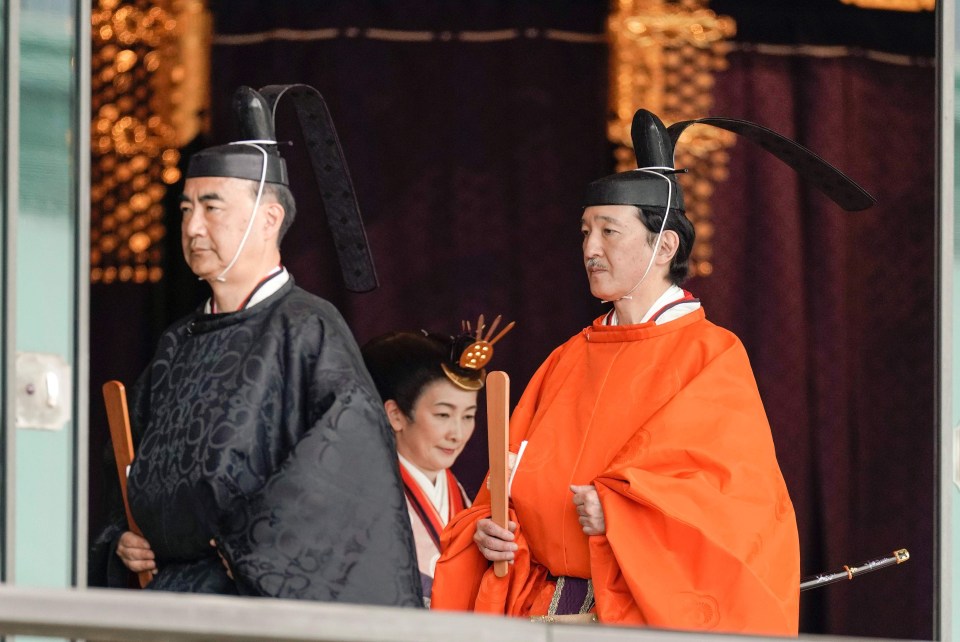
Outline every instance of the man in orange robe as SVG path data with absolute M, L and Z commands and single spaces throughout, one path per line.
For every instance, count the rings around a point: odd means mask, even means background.
M 445 528 L 433 590 L 433 608 L 614 623 L 682 629 L 796 636 L 799 606 L 799 547 L 795 513 L 777 462 L 771 433 L 745 349 L 735 335 L 708 322 L 698 300 L 677 286 L 685 278 L 695 230 L 683 212 L 682 194 L 673 171 L 673 142 L 657 116 L 640 109 L 634 119 L 633 134 L 639 169 L 603 178 L 589 185 L 582 221 L 584 262 L 593 295 L 613 304 L 613 309 L 554 351 L 530 381 L 510 421 L 510 449 L 514 454 L 509 530 L 490 521 L 489 492 L 482 490 L 473 505 Z M 797 171 L 832 177 L 836 200 L 865 207 L 857 185 L 806 150 L 789 141 L 790 152 L 808 163 Z M 739 133 L 768 139 L 777 134 L 741 121 L 728 121 Z M 496 578 L 490 561 L 511 560 L 507 577 Z M 708 123 L 723 127 L 723 118 Z
M 547 615 L 559 576 L 591 578 L 599 621 L 662 627 L 796 635 L 798 622 L 799 554 L 795 515 L 776 461 L 769 428 L 744 349 L 736 337 L 706 320 L 702 308 L 660 325 L 649 323 L 627 327 L 604 325 L 602 318 L 555 351 L 530 382 L 511 420 L 511 452 L 528 441 L 510 488 L 516 549 L 507 578 L 496 578 L 474 540 L 478 520 L 489 516 L 489 494 L 483 489 L 474 507 L 461 514 L 443 534 L 444 553 L 437 567 L 432 607 L 521 615 Z M 595 485 L 607 531 L 597 535 L 584 534 L 569 485 Z

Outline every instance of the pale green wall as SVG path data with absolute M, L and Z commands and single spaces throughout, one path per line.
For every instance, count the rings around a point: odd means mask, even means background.
M 960 547 L 960 487 L 954 481 L 960 474 L 953 456 L 959 447 L 955 427 L 960 426 L 960 188 L 960 92 L 960 71 L 957 67 L 960 49 L 960 15 L 953 1 L 939 7 L 943 24 L 943 50 L 955 52 L 953 58 L 942 60 L 942 82 L 946 85 L 942 102 L 947 114 L 953 108 L 953 173 L 951 185 L 947 186 L 946 197 L 953 191 L 953 266 L 950 290 L 943 295 L 952 303 L 948 318 L 943 321 L 945 345 L 951 347 L 951 352 L 942 356 L 950 362 L 948 377 L 951 385 L 949 425 L 943 426 L 941 434 L 942 460 L 945 464 L 940 487 L 943 494 L 941 505 L 947 514 L 941 514 L 940 528 L 945 530 L 942 539 L 940 581 L 946 589 L 941 591 L 941 639 L 960 641 Z M 949 94 L 949 74 L 953 75 L 953 96 Z M 944 244 L 944 253 L 950 253 L 950 238 Z M 948 204 L 944 209 L 944 217 L 951 215 Z M 949 142 L 950 132 L 945 130 L 944 135 Z M 943 178 L 945 183 L 950 179 L 949 175 Z
M 9 22 L 7 18 L 8 6 L 6 0 L 0 0 L 0 16 L 4 16 L 3 22 L 0 26 L 0 139 L 4 140 L 0 154 L 0 581 L 6 577 L 6 528 L 8 500 L 7 495 L 7 478 L 8 470 L 6 450 L 7 446 L 7 437 L 4 425 L 7 416 L 6 409 L 8 393 L 7 378 L 7 302 L 6 281 L 7 277 L 6 252 L 9 199 L 13 199 L 8 184 L 8 166 L 6 159 L 10 146 L 10 136 L 7 130 L 9 119 L 7 106 L 9 73 L 8 75 L 9 55 L 7 51 Z
M 46 6 L 43 11 L 30 11 L 26 2 L 21 17 L 20 203 L 16 243 L 16 346 L 18 351 L 53 353 L 73 362 L 74 300 L 74 253 L 73 244 L 76 210 L 72 193 L 74 135 L 71 129 L 73 104 L 73 25 L 70 13 L 63 15 Z M 71 581 L 73 528 L 73 421 L 57 431 L 18 428 L 16 438 L 16 466 L 14 576 L 16 584 L 35 586 L 69 586 Z
M 949 627 L 941 632 L 942 639 L 956 641 L 960 641 L 960 614 L 957 607 L 960 602 L 960 533 L 960 490 L 954 482 L 942 486 L 947 496 L 942 503 L 949 506 L 949 516 L 941 521 L 941 528 L 948 529 L 947 546 L 941 552 L 941 581 L 947 583 L 949 590 L 940 592 L 949 599 L 948 603 L 940 605 L 946 611 L 942 620 Z M 952 421 L 950 426 L 944 427 L 942 447 L 950 453 L 957 447 L 955 434 L 952 428 L 960 423 L 960 359 L 960 244 L 955 237 L 954 250 L 952 307 L 952 317 L 943 321 L 952 325 L 952 366 L 951 370 L 952 394 Z M 957 204 L 955 224 L 960 230 L 960 203 Z M 942 472 L 947 476 L 952 476 L 956 472 L 948 469 Z M 952 455 L 948 455 L 947 461 L 952 463 Z M 960 144 L 955 149 L 960 150 Z
M 20 40 L 19 179 L 19 205 L 15 221 L 13 310 L 16 352 L 55 353 L 73 367 L 72 381 L 62 383 L 77 393 L 76 365 L 77 307 L 76 250 L 79 209 L 76 194 L 79 173 L 76 161 L 78 138 L 78 87 L 76 81 L 77 2 L 70 0 L 21 0 L 18 31 Z M 8 560 L 8 574 L 16 585 L 66 587 L 74 583 L 75 547 L 79 533 L 76 523 L 76 407 L 71 404 L 68 412 L 74 418 L 58 430 L 40 430 L 27 426 L 15 428 L 13 512 L 13 524 L 4 525 L 13 535 L 12 559 Z M 13 430 L 8 413 L 7 430 Z M 21 638 L 17 640 L 40 640 L 49 638 Z

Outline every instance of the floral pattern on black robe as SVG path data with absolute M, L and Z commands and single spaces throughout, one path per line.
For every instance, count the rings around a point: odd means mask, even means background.
M 137 448 L 128 483 L 132 513 L 155 552 L 159 571 L 148 587 L 162 590 L 269 596 L 385 605 L 420 606 L 420 585 L 411 530 L 397 466 L 394 438 L 352 334 L 333 305 L 294 286 L 292 280 L 264 301 L 240 312 L 210 315 L 199 310 L 165 331 L 154 358 L 136 386 L 131 401 L 131 416 Z M 230 580 L 209 541 L 215 537 L 237 580 Z

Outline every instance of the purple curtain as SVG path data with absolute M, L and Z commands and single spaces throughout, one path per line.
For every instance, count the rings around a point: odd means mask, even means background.
M 461 320 L 500 313 L 518 326 L 497 348 L 494 366 L 510 372 L 515 402 L 538 364 L 558 345 L 605 310 L 589 294 L 579 257 L 579 202 L 585 184 L 612 171 L 612 148 L 606 140 L 607 95 L 606 2 L 537 2 L 419 3 L 289 2 L 215 2 L 217 32 L 212 71 L 214 129 L 208 143 L 224 142 L 235 135 L 229 99 L 236 86 L 304 82 L 317 88 L 328 102 L 358 195 L 382 287 L 358 296 L 342 289 L 319 197 L 287 108 L 281 105 L 278 137 L 295 141 L 288 157 L 299 212 L 283 248 L 284 261 L 299 284 L 337 304 L 361 343 L 379 333 L 400 329 L 454 332 Z M 753 120 L 800 141 L 846 171 L 877 197 L 879 204 L 868 212 L 846 213 L 800 183 L 790 169 L 741 140 L 731 151 L 730 177 L 714 195 L 714 274 L 686 285 L 702 299 L 709 318 L 739 334 L 751 357 L 800 524 L 803 574 L 832 570 L 905 547 L 914 555 L 909 564 L 856 581 L 803 594 L 801 631 L 906 638 L 932 638 L 934 349 L 934 73 L 930 67 L 873 61 L 865 57 L 774 56 L 742 51 L 730 55 L 730 68 L 718 76 L 713 113 Z M 159 329 L 190 308 L 203 291 L 182 266 L 175 212 L 168 223 L 167 280 L 155 286 L 98 285 L 92 291 L 91 446 L 96 454 L 106 441 L 98 388 L 109 377 L 131 381 L 147 361 Z M 486 467 L 482 417 L 477 434 L 455 468 L 469 490 L 476 491 Z M 104 471 L 91 470 L 92 529 L 99 523 L 98 495 Z M 277 29 L 298 29 L 307 39 L 290 39 Z
M 512 373 L 514 402 L 537 366 L 554 348 L 602 311 L 590 297 L 579 260 L 579 202 L 586 182 L 612 171 L 612 156 L 605 136 L 607 51 L 603 38 L 607 8 L 601 3 L 481 3 L 447 16 L 438 6 L 412 7 L 402 17 L 369 3 L 305 3 L 293 17 L 275 16 L 264 25 L 254 3 L 229 3 L 231 11 L 217 16 L 218 43 L 214 49 L 213 121 L 217 140 L 232 136 L 231 94 L 238 85 L 260 86 L 300 82 L 315 86 L 327 100 L 355 184 L 381 284 L 374 293 L 354 295 L 342 290 L 319 196 L 306 157 L 297 155 L 298 132 L 290 109 L 280 104 L 278 138 L 295 140 L 288 161 L 299 217 L 283 247 L 284 261 L 300 285 L 335 302 L 362 343 L 375 335 L 396 329 L 456 333 L 461 320 L 500 314 L 518 325 L 497 347 L 495 367 Z M 457 467 L 466 485 L 474 491 L 485 471 L 485 436 L 479 432 Z M 296 41 L 254 37 L 255 44 L 232 44 L 232 34 L 266 33 L 279 26 L 318 31 L 317 39 Z M 494 35 L 492 41 L 442 35 L 476 31 Z M 406 40 L 425 31 L 430 40 Z
M 849 214 L 799 182 L 794 172 L 742 139 L 731 152 L 730 180 L 718 186 L 712 203 L 716 227 L 714 275 L 690 286 L 698 291 L 712 320 L 738 333 L 747 347 L 775 436 L 780 463 L 797 510 L 803 574 L 839 569 L 906 547 L 913 557 L 908 564 L 855 581 L 803 593 L 803 631 L 930 640 L 932 635 L 935 467 L 933 450 L 935 336 L 934 332 L 935 214 L 934 200 L 935 74 L 929 65 L 875 62 L 857 55 L 830 57 L 738 53 L 731 56 L 729 69 L 719 76 L 714 113 L 737 116 L 763 124 L 810 147 L 860 182 L 879 202 L 870 210 Z

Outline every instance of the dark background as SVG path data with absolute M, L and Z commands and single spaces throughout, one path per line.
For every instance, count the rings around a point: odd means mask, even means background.
M 730 177 L 713 195 L 715 273 L 684 285 L 702 299 L 708 318 L 740 335 L 752 360 L 800 526 L 803 575 L 842 568 L 907 547 L 913 556 L 908 565 L 802 594 L 801 632 L 929 639 L 934 635 L 934 345 L 935 258 L 934 160 L 935 122 L 934 15 L 865 10 L 828 0 L 813 0 L 784 7 L 759 0 L 713 1 L 711 8 L 738 21 L 728 70 L 718 73 L 713 114 L 757 121 L 810 147 L 854 177 L 879 200 L 871 211 L 848 214 L 805 186 L 786 167 L 742 140 L 731 150 Z M 602 1 L 334 2 L 233 0 L 213 4 L 217 34 L 252 34 L 278 29 L 340 29 L 335 38 L 300 41 L 269 39 L 245 45 L 214 44 L 212 132 L 190 148 L 227 141 L 234 135 L 228 100 L 236 86 L 304 82 L 319 89 L 329 105 L 352 174 L 382 286 L 372 294 L 354 295 L 341 288 L 322 208 L 304 156 L 287 155 L 300 213 L 283 249 L 285 263 L 300 285 L 335 302 L 361 342 L 396 328 L 454 333 L 462 319 L 502 314 L 518 326 L 497 348 L 495 367 L 511 373 L 514 402 L 537 365 L 558 345 L 606 310 L 589 295 L 579 256 L 579 201 L 586 183 L 613 171 L 612 147 L 606 139 L 608 47 L 597 37 L 572 42 L 551 37 L 550 29 L 603 35 L 608 6 Z M 91 452 L 101 452 L 107 439 L 98 387 L 112 377 L 132 383 L 147 362 L 159 331 L 207 294 L 182 264 L 176 213 L 170 213 L 165 279 L 157 285 L 96 284 L 91 291 Z M 481 428 L 455 468 L 468 489 L 475 490 L 484 471 L 485 441 Z M 516 28 L 518 37 L 498 42 L 466 42 L 442 33 Z M 91 470 L 91 531 L 102 524 L 104 471 Z M 424 43 L 369 38 L 372 28 L 432 33 Z M 282 110 L 277 137 L 297 141 L 299 135 Z

